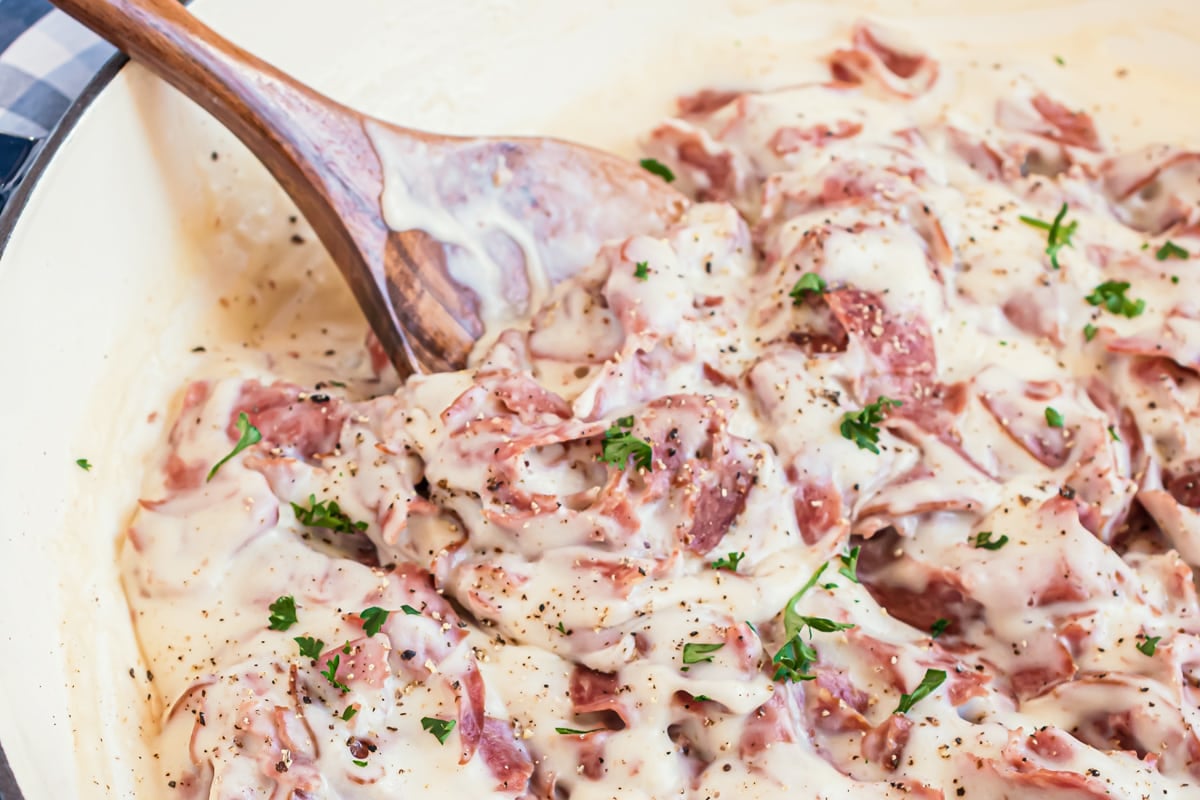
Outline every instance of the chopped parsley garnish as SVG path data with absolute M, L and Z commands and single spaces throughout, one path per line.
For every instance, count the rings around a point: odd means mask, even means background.
M 1162 637 L 1160 636 L 1156 636 L 1154 637 L 1147 637 L 1141 642 L 1136 645 L 1137 649 L 1145 655 L 1151 657 L 1155 654 L 1157 645 Z
M 1155 252 L 1156 259 L 1160 261 L 1164 261 L 1170 258 L 1187 259 L 1191 256 L 1186 249 L 1168 240 Z
M 1077 228 L 1079 222 L 1073 221 L 1064 226 L 1063 222 L 1068 210 L 1068 205 L 1064 201 L 1059 211 L 1052 222 L 1048 223 L 1042 220 L 1022 215 L 1019 218 L 1021 222 L 1036 228 L 1047 231 L 1047 245 L 1045 252 L 1050 258 L 1051 263 L 1054 269 L 1059 269 L 1058 256 L 1060 250 L 1065 246 L 1073 246 L 1071 239 Z
M 706 695 L 699 694 L 693 696 L 693 700 L 700 702 L 704 702 L 711 701 L 711 698 Z
M 307 636 L 301 636 L 294 639 L 298 645 L 301 656 L 313 660 L 319 660 L 325 644 L 322 640 Z
M 1145 310 L 1145 300 L 1139 299 L 1135 301 L 1128 298 L 1125 293 L 1131 286 L 1130 282 L 1120 281 L 1107 281 L 1095 287 L 1092 293 L 1084 299 L 1093 306 L 1102 306 L 1108 311 L 1131 319 L 1140 315 Z
M 948 629 L 951 623 L 948 619 L 943 618 L 939 618 L 931 625 L 930 632 L 931 638 L 937 638 Z
M 339 717 L 344 721 L 348 721 L 354 717 L 357 713 L 357 709 L 353 706 L 348 706 Z
M 1093 324 L 1089 323 L 1084 326 L 1083 331 L 1086 341 L 1091 342 L 1099 330 Z
M 314 495 L 310 493 L 309 502 L 310 508 L 305 508 L 293 502 L 291 506 L 299 522 L 305 526 L 325 528 L 334 532 L 343 533 L 351 533 L 365 531 L 369 524 L 364 521 L 352 521 L 340 508 L 339 504 L 333 500 L 317 502 Z
M 731 552 L 711 563 L 711 568 L 719 570 L 737 571 L 740 561 L 745 558 L 745 553 L 741 552 Z
M 998 550 L 1007 544 L 1009 540 L 1008 536 L 1002 534 L 997 540 L 992 540 L 993 531 L 981 531 L 974 537 L 973 542 L 974 547 L 993 551 Z
M 859 448 L 878 454 L 879 429 L 877 425 L 885 419 L 885 411 L 889 408 L 901 407 L 904 403 L 880 395 L 875 402 L 868 405 L 858 412 L 848 412 L 844 414 L 840 426 L 841 436 L 855 443 Z
M 813 631 L 832 632 L 852 628 L 851 624 L 839 623 L 823 618 L 800 615 L 794 610 L 794 606 L 809 589 L 816 585 L 830 562 L 825 562 L 813 574 L 803 587 L 790 598 L 784 610 L 784 621 L 786 641 L 771 660 L 776 666 L 773 680 L 787 679 L 793 682 L 815 679 L 815 675 L 809 671 L 817 658 L 816 649 L 802 637 L 804 630 L 808 627 L 810 640 Z
M 640 160 L 640 166 L 647 171 L 661 178 L 668 183 L 675 181 L 675 174 L 666 166 L 657 160 L 652 158 L 645 158 Z
M 235 424 L 240 436 L 238 441 L 232 450 L 212 467 L 206 478 L 206 482 L 211 481 L 221 466 L 247 448 L 261 441 L 261 432 L 251 424 L 245 412 L 240 412 Z
M 811 640 L 814 631 L 828 633 L 851 629 L 855 625 L 847 623 L 839 623 L 826 618 L 805 616 L 794 613 L 791 604 L 785 611 L 785 634 L 788 638 L 773 659 L 776 669 L 773 679 L 778 680 L 786 678 L 794 682 L 816 678 L 809 671 L 817 658 L 817 650 L 803 637 L 804 629 L 808 628 L 808 639 Z
M 561 735 L 578 735 L 580 736 L 604 730 L 604 728 L 599 728 L 586 730 L 582 730 L 563 727 L 556 727 L 555 732 Z
M 76 465 L 86 471 L 90 471 L 92 469 L 92 465 L 87 458 L 80 458 L 75 461 Z
M 359 767 L 364 767 L 368 766 L 368 761 L 364 760 L 358 760 L 356 759 L 351 762 Z
M 367 636 L 371 637 L 377 634 L 388 618 L 390 612 L 384 609 L 377 607 L 370 607 L 360 612 L 359 616 L 363 624 L 363 629 Z
M 815 631 L 827 633 L 850 629 L 854 627 L 854 623 L 842 623 L 836 622 L 827 618 L 797 615 L 797 619 L 810 628 Z
M 801 277 L 790 290 L 789 295 L 793 300 L 793 305 L 800 305 L 808 294 L 819 295 L 823 293 L 827 287 L 826 282 L 817 273 L 808 272 L 801 276 Z
M 1114 426 L 1112 425 L 1107 426 L 1107 430 L 1109 434 L 1112 441 L 1118 442 L 1122 441 Z
M 706 662 L 710 662 L 714 659 L 711 654 L 720 650 L 726 645 L 723 643 L 689 643 L 684 645 L 683 650 L 682 659 L 683 663 L 688 665 Z
M 631 455 L 636 467 L 649 470 L 652 464 L 653 450 L 649 442 L 633 435 L 630 431 L 634 423 L 633 416 L 626 416 L 617 419 L 604 435 L 601 454 L 599 460 L 621 468 L 625 467 Z
M 839 555 L 838 558 L 842 564 L 838 571 L 842 575 L 854 583 L 859 583 L 856 572 L 861 547 L 855 546 L 850 549 L 849 554 Z
M 825 562 L 815 570 L 813 574 L 806 583 L 789 601 L 787 608 L 790 610 L 795 603 L 810 589 L 817 583 L 823 573 L 829 567 L 829 562 Z
M 1064 419 L 1060 412 L 1049 406 L 1045 408 L 1045 418 L 1048 425 L 1054 428 L 1064 428 Z
M 405 604 L 400 607 L 404 614 L 409 615 L 421 615 L 421 612 L 410 605 Z
M 428 731 L 438 740 L 440 744 L 444 744 L 456 725 L 456 720 L 443 720 L 438 718 L 428 717 L 423 717 L 420 722 L 423 730 Z
M 902 694 L 899 704 L 894 713 L 907 713 L 915 704 L 929 695 L 944 683 L 948 674 L 942 670 L 927 669 L 923 679 L 913 692 L 908 694 Z
M 641 280 L 647 280 L 649 276 L 648 266 L 648 262 L 644 261 L 637 262 L 635 266 L 634 277 Z
M 1055 61 L 1058 65 L 1063 66 L 1065 65 L 1065 60 L 1059 55 L 1055 55 L 1054 58 Z
M 793 682 L 812 680 L 817 676 L 809 672 L 818 655 L 815 649 L 797 633 L 788 639 L 771 660 L 777 666 L 772 680 L 788 679 Z
M 295 602 L 292 596 L 288 595 L 279 597 L 269 605 L 270 614 L 269 619 L 269 630 L 285 631 L 297 622 L 297 618 Z
M 349 687 L 337 679 L 337 670 L 340 664 L 340 656 L 334 655 L 327 663 L 327 669 L 319 673 L 328 680 L 330 684 L 344 693 L 349 693 Z
M 555 628 L 563 635 L 569 635 L 567 630 L 564 625 L 564 623 L 560 620 Z

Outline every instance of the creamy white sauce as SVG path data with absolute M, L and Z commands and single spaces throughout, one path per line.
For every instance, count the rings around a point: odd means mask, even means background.
M 452 272 L 480 295 L 489 332 L 468 372 L 411 379 L 392 396 L 347 405 L 335 448 L 288 448 L 292 429 L 224 465 L 210 484 L 192 477 L 167 486 L 167 454 L 202 474 L 231 448 L 230 420 L 247 407 L 240 379 L 220 381 L 184 415 L 142 493 L 152 505 L 137 512 L 121 556 L 127 592 L 153 682 L 163 774 L 183 797 L 267 796 L 281 788 L 323 797 L 388 797 L 405 792 L 519 797 L 527 785 L 500 786 L 483 747 L 460 765 L 462 675 L 480 670 L 488 716 L 502 721 L 506 745 L 526 752 L 537 793 L 553 782 L 570 798 L 778 797 L 1034 796 L 1068 773 L 1097 797 L 1186 796 L 1198 781 L 1183 738 L 1195 735 L 1196 603 L 1171 582 L 1191 570 L 1171 552 L 1118 554 L 1081 524 L 1073 503 L 1055 500 L 1065 485 L 1107 518 L 1197 453 L 1183 414 L 1195 404 L 1128 376 L 1131 360 L 1102 349 L 1115 336 L 1162 338 L 1167 325 L 1188 341 L 1187 296 L 1198 287 L 1189 261 L 1153 259 L 1161 240 L 1120 226 L 1091 177 L 986 180 L 947 148 L 947 123 L 988 141 L 1047 146 L 1045 140 L 995 128 L 995 100 L 1023 96 L 1021 70 L 958 62 L 948 46 L 934 88 L 913 100 L 807 87 L 753 97 L 743 119 L 708 119 L 702 142 L 727 147 L 747 176 L 732 199 L 752 224 L 722 204 L 697 204 L 667 235 L 610 243 L 575 280 L 544 273 L 537 243 L 498 205 L 428 206 L 431 187 L 390 179 L 383 200 L 393 225 L 424 228 L 470 253 L 478 270 Z M 814 324 L 821 300 L 797 309 L 787 292 L 803 272 L 816 271 L 833 288 L 875 292 L 902 329 L 928 325 L 938 380 L 972 384 L 951 442 L 899 415 L 882 425 L 875 454 L 838 433 L 843 417 L 888 391 L 864 382 L 882 368 L 854 337 L 844 352 L 808 354 L 787 337 Z M 772 681 L 771 657 L 785 642 L 781 612 L 811 574 L 834 559 L 793 611 L 853 625 L 852 630 L 811 634 L 821 667 L 861 692 L 860 725 L 883 731 L 899 701 L 935 666 L 952 673 L 948 683 L 914 706 L 896 764 L 866 756 L 864 728 L 822 729 L 825 712 L 808 706 L 819 684 Z M 342 557 L 295 517 L 309 496 L 336 500 L 350 520 L 362 520 L 379 563 L 419 563 L 466 612 L 466 638 L 444 617 L 403 613 L 404 595 L 388 572 Z M 977 605 L 938 642 L 837 569 L 848 545 L 880 549 L 885 524 L 900 534 L 870 583 L 920 596 L 932 578 L 949 574 Z M 728 529 L 705 554 L 689 551 L 690 504 L 734 473 L 704 452 L 688 470 L 666 463 L 676 427 L 685 457 L 712 447 L 755 478 Z M 1163 709 L 1138 722 L 1163 766 L 1073 740 L 1068 732 L 1111 712 L 1142 709 L 1145 695 Z M 778 172 L 781 190 L 817 196 L 835 171 L 868 176 L 862 207 L 825 202 L 762 222 L 756 180 Z M 656 463 L 614 491 L 619 468 L 595 462 L 604 429 L 628 413 L 636 435 L 654 438 Z M 337 673 L 351 688 L 343 694 L 297 653 L 294 635 L 316 636 L 349 659 L 382 646 L 377 676 Z M 613 675 L 625 723 L 571 706 L 573 664 Z M 1106 428 L 1120 423 L 1085 391 L 1097 375 L 1132 412 L 1153 465 L 1144 472 Z M 854 136 L 780 155 L 765 146 L 780 126 L 849 122 L 864 124 Z M 1065 198 L 1079 227 L 1055 272 L 1045 256 L 1046 234 L 1017 220 L 1021 213 L 1049 221 Z M 1146 310 L 1130 320 L 1083 301 L 1099 282 L 1127 275 Z M 1010 681 L 1025 667 L 1049 664 L 1074 635 L 1073 675 L 1028 697 Z M 479 227 L 499 228 L 520 248 L 528 297 L 506 295 L 513 272 L 477 242 Z M 1015 439 L 1056 437 L 1043 416 L 1047 405 L 1065 418 L 1065 463 L 1045 467 Z M 343 392 L 309 387 L 279 413 L 319 426 Z M 299 622 L 285 633 L 267 630 L 268 605 L 283 594 L 296 598 Z M 351 615 L 378 604 L 392 612 L 384 632 L 367 638 Z M 991 676 L 971 700 L 949 702 L 956 670 Z M 1033 753 L 1025 741 L 1046 726 L 1069 745 L 1055 758 Z M 646 145 L 693 187 L 706 184 L 653 135 Z M 1008 301 L 1043 314 L 1044 332 L 1022 331 L 1002 309 Z M 500 476 L 501 450 L 525 436 L 542 438 Z M 1070 106 L 1069 79 L 1040 78 L 1031 85 Z M 443 744 L 421 728 L 421 717 L 460 721 Z M 725 643 L 709 660 L 684 665 L 685 644 Z M 417 157 L 372 131 L 386 164 Z M 515 381 L 514 408 L 497 401 L 496 369 Z M 1131 257 L 1135 268 L 1096 263 L 1095 246 Z M 969 545 L 982 530 L 1009 537 L 997 551 Z M 633 525 L 597 498 L 632 499 Z M 402 652 L 436 651 L 415 678 Z M 745 553 L 736 573 L 710 568 L 716 557 Z M 1067 571 L 1071 592 L 1036 604 Z M 1199 536 L 1194 520 L 1166 531 L 1170 540 Z M 1057 381 L 1034 399 L 1021 395 L 1027 381 Z M 950 254 L 940 259 L 929 217 L 943 230 Z M 376 747 L 359 760 L 347 741 L 354 735 Z M 1162 636 L 1154 657 L 1135 649 L 1145 636 Z M 827 239 L 806 250 L 804 232 L 826 228 Z M 1165 500 L 1157 520 L 1191 513 Z M 562 399 L 520 400 L 539 386 Z M 1072 150 L 1082 166 L 1099 169 L 1100 158 Z M 1085 620 L 1084 633 L 1064 630 L 1073 614 Z M 807 486 L 835 489 L 825 496 L 795 495 Z M 1086 323 L 1113 329 L 1084 341 Z M 581 737 L 554 729 L 611 729 Z M 271 365 L 244 376 L 270 381 Z M 1195 253 L 1200 240 L 1171 235 Z M 708 424 L 727 438 L 707 443 Z M 1175 546 L 1191 565 L 1198 550 Z M 662 397 L 696 394 L 692 405 Z M 305 688 L 290 691 L 293 667 Z

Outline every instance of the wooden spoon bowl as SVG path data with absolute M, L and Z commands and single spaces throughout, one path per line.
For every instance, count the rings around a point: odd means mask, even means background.
M 227 126 L 271 172 L 308 220 L 342 272 L 384 350 L 401 375 L 462 369 L 496 302 L 490 294 L 522 279 L 526 310 L 543 295 L 546 287 L 583 267 L 604 240 L 659 230 L 682 213 L 687 201 L 662 180 L 617 157 L 576 144 L 539 138 L 492 139 L 444 136 L 400 127 L 363 115 L 320 94 L 217 35 L 173 0 L 51 0 L 54 4 L 165 79 Z

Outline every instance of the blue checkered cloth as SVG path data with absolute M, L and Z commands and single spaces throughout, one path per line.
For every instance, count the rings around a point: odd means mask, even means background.
M 101 65 L 115 53 L 114 49 L 80 25 L 49 5 L 45 0 L 0 0 L 0 133 L 33 138 L 45 136 L 56 124 Z

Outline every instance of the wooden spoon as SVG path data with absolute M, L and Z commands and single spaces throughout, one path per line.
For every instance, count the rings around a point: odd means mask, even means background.
M 50 0 L 57 6 L 165 79 L 227 126 L 264 164 L 301 210 L 339 267 L 392 363 L 403 374 L 461 369 L 484 328 L 481 311 L 496 300 L 451 278 L 490 274 L 488 286 L 529 305 L 545 287 L 585 266 L 605 239 L 658 230 L 681 212 L 687 201 L 658 177 L 614 156 L 566 142 L 533 138 L 498 139 L 449 137 L 400 127 L 367 117 L 320 94 L 217 35 L 190 15 L 176 0 Z M 482 218 L 502 220 L 501 226 L 480 231 Z M 451 243 L 432 238 L 448 231 L 455 237 Z M 407 201 L 386 204 L 390 195 Z

